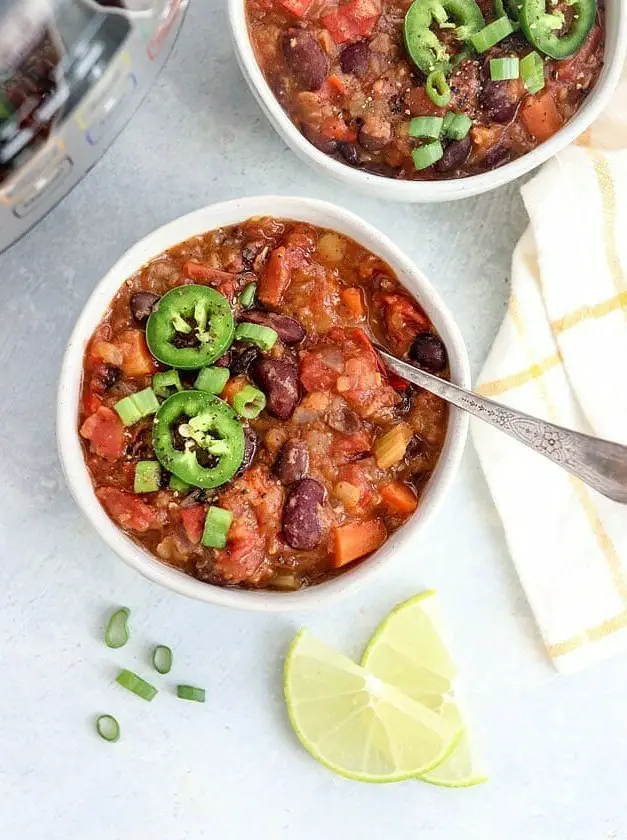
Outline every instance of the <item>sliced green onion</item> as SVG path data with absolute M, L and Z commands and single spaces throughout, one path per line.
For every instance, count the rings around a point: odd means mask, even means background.
M 221 393 L 225 386 L 230 376 L 228 368 L 213 366 L 204 368 L 199 373 L 194 385 L 195 389 L 216 395 Z
M 271 349 L 278 338 L 277 332 L 271 328 L 266 326 L 245 322 L 238 325 L 235 331 L 235 340 L 245 341 L 253 343 L 260 347 L 263 350 L 267 351 Z
M 248 419 L 253 419 L 257 417 L 266 406 L 266 398 L 263 392 L 250 385 L 245 385 L 233 396 L 232 400 L 233 408 L 239 416 Z
M 254 302 L 256 294 L 257 287 L 257 283 L 249 283 L 242 291 L 239 295 L 238 299 L 241 306 L 245 308 L 250 308 Z
M 154 375 L 152 381 L 152 387 L 156 395 L 160 397 L 169 397 L 172 387 L 178 392 L 183 390 L 178 370 L 169 370 Z
M 205 689 L 200 688 L 187 685 L 177 685 L 177 696 L 181 699 L 203 703 L 205 702 Z
M 114 408 L 121 420 L 124 426 L 129 426 L 133 425 L 141 420 L 142 416 L 132 396 L 127 396 L 115 404 Z
M 520 62 L 520 69 L 523 83 L 527 91 L 532 95 L 540 91 L 545 87 L 544 64 L 543 60 L 537 52 L 533 51 L 523 58 Z
M 156 688 L 136 674 L 126 669 L 122 669 L 115 680 L 122 686 L 143 699 L 151 701 L 158 692 Z
M 189 490 L 191 486 L 186 482 L 179 478 L 173 474 L 171 474 L 169 482 L 169 488 L 176 492 L 185 492 Z
M 158 461 L 138 461 L 135 468 L 134 485 L 134 493 L 149 493 L 159 491 L 161 483 L 161 467 Z
M 443 119 L 442 134 L 446 135 L 448 134 L 448 130 L 455 118 L 457 116 L 455 112 L 448 111 Z
M 123 647 L 128 642 L 130 635 L 128 625 L 128 620 L 130 613 L 129 608 L 120 608 L 111 615 L 105 629 L 104 639 L 107 646 L 115 649 Z
M 96 729 L 101 738 L 109 742 L 114 743 L 118 741 L 120 736 L 120 727 L 116 718 L 108 714 L 97 716 L 96 723 Z
M 160 405 L 152 388 L 149 387 L 131 396 L 142 416 L 142 418 L 150 415 L 156 413 Z
M 428 168 L 443 157 L 443 148 L 440 140 L 435 140 L 412 151 L 412 157 L 415 169 L 418 171 Z
M 443 107 L 447 105 L 451 98 L 451 91 L 443 71 L 441 70 L 434 70 L 428 75 L 426 83 L 426 90 L 427 94 L 433 103 L 439 107 Z
M 518 57 L 510 57 L 506 58 L 496 58 L 490 60 L 490 76 L 492 81 L 501 81 L 518 79 L 520 74 L 520 62 Z
M 161 674 L 166 674 L 170 672 L 173 660 L 173 655 L 171 649 L 168 647 L 163 645 L 159 645 L 154 648 L 152 660 L 155 670 Z
M 233 518 L 233 514 L 229 511 L 214 506 L 210 506 L 207 512 L 202 539 L 201 540 L 202 546 L 221 549 L 226 546 L 228 534 Z
M 482 53 L 494 46 L 515 31 L 512 23 L 507 16 L 503 16 L 494 21 L 472 36 L 470 40 L 477 51 Z
M 465 138 L 473 125 L 472 120 L 465 114 L 461 113 L 459 114 L 454 114 L 454 117 L 448 126 L 446 134 L 451 140 L 461 140 Z
M 417 138 L 438 138 L 441 133 L 445 118 L 432 116 L 421 116 L 411 119 L 409 126 L 409 136 Z

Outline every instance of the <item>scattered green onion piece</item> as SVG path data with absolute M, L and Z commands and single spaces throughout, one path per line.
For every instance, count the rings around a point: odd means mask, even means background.
M 448 126 L 446 134 L 450 139 L 459 141 L 466 137 L 472 126 L 472 120 L 465 114 L 461 113 L 459 114 L 455 114 L 453 119 Z
M 523 58 L 520 62 L 520 67 L 523 83 L 527 91 L 532 95 L 540 91 L 545 87 L 544 64 L 543 60 L 537 52 L 533 51 Z
M 187 685 L 177 685 L 177 696 L 181 699 L 203 703 L 205 702 L 205 689 L 195 687 Z
M 133 396 L 127 396 L 119 401 L 114 405 L 114 409 L 120 418 L 124 426 L 131 426 L 143 419 L 141 413 L 135 403 Z
M 157 689 L 138 675 L 126 669 L 122 669 L 115 680 L 122 686 L 143 699 L 151 701 L 157 693 Z
M 235 331 L 235 340 L 245 341 L 253 343 L 260 347 L 261 350 L 268 351 L 273 347 L 278 338 L 277 332 L 271 328 L 266 326 L 245 322 L 238 325 Z
M 472 36 L 470 40 L 477 51 L 481 53 L 486 51 L 497 44 L 515 31 L 512 23 L 507 16 L 503 16 L 494 21 Z
M 451 91 L 443 71 L 441 70 L 434 70 L 428 75 L 426 83 L 426 90 L 427 94 L 433 103 L 438 107 L 444 107 L 450 102 L 451 96 Z
M 246 308 L 250 308 L 253 304 L 255 299 L 257 287 L 257 283 L 249 283 L 242 291 L 239 296 L 239 302 L 242 307 Z
M 440 136 L 445 118 L 432 116 L 421 116 L 411 119 L 409 126 L 409 136 L 416 138 L 430 138 L 435 139 Z
M 134 493 L 149 493 L 159 491 L 161 483 L 161 468 L 158 461 L 138 461 L 135 468 L 134 485 Z
M 163 675 L 169 673 L 171 669 L 173 660 L 173 655 L 171 649 L 168 647 L 163 645 L 159 645 L 154 648 L 152 661 L 155 669 L 158 673 Z
M 230 376 L 229 370 L 223 367 L 211 366 L 202 369 L 199 373 L 194 385 L 195 389 L 216 395 L 221 393 L 225 386 Z
M 455 118 L 457 116 L 455 112 L 450 111 L 446 113 L 443 119 L 442 132 L 446 137 L 448 134 L 448 130 Z
M 423 170 L 431 166 L 443 157 L 443 148 L 440 140 L 435 140 L 412 151 L 412 157 L 415 169 L 418 171 Z
M 152 388 L 149 387 L 131 396 L 143 418 L 155 413 L 159 408 L 160 405 Z
M 96 729 L 101 738 L 111 743 L 114 743 L 118 741 L 120 736 L 120 727 L 116 718 L 108 714 L 97 716 L 96 723 Z
M 518 79 L 520 74 L 520 63 L 518 57 L 510 57 L 506 58 L 496 58 L 490 60 L 490 76 L 492 81 L 501 81 Z
M 170 489 L 176 492 L 185 492 L 189 490 L 191 486 L 186 482 L 179 478 L 173 474 L 171 474 L 169 482 L 169 489 Z
M 152 381 L 152 387 L 157 397 L 166 397 L 170 395 L 170 391 L 173 387 L 177 392 L 183 390 L 178 370 L 169 370 L 154 375 Z
M 263 392 L 254 387 L 249 385 L 245 385 L 233 396 L 232 400 L 233 408 L 239 416 L 248 419 L 253 419 L 257 417 L 266 406 L 266 398 Z
M 131 611 L 127 608 L 120 608 L 111 615 L 105 629 L 104 639 L 107 646 L 115 649 L 123 647 L 128 642 L 130 635 L 128 628 L 128 618 Z
M 201 542 L 203 546 L 222 549 L 226 546 L 228 534 L 233 518 L 233 514 L 229 511 L 214 506 L 210 506 L 207 513 Z

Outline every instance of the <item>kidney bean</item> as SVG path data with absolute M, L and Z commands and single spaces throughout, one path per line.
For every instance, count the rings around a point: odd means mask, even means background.
M 275 474 L 283 484 L 291 484 L 304 478 L 307 472 L 309 465 L 309 452 L 305 443 L 297 440 L 288 440 L 282 447 L 278 454 L 273 466 L 273 470 Z
M 298 321 L 288 316 L 279 314 L 272 312 L 266 312 L 259 310 L 251 310 L 245 312 L 242 316 L 241 320 L 270 327 L 276 331 L 281 341 L 286 345 L 299 344 L 305 337 L 306 333 L 304 329 Z
M 298 367 L 294 362 L 281 359 L 274 359 L 266 357 L 257 360 L 252 368 L 253 378 L 266 395 L 267 401 L 266 409 L 273 416 L 281 420 L 287 420 L 292 416 L 300 397 L 298 371 Z
M 422 369 L 430 373 L 436 374 L 442 371 L 446 366 L 448 361 L 446 348 L 441 340 L 437 335 L 427 332 L 422 332 L 417 335 L 409 349 L 409 358 L 413 361 Z
M 144 323 L 155 308 L 160 298 L 158 294 L 147 292 L 137 292 L 130 297 L 130 307 L 133 317 L 137 323 Z
M 312 550 L 318 546 L 322 537 L 322 526 L 320 518 L 320 506 L 324 500 L 324 487 L 317 481 L 310 478 L 304 478 L 292 487 L 284 506 L 282 515 L 283 535 L 286 541 L 292 548 L 304 550 Z
M 283 53 L 287 64 L 298 85 L 304 90 L 314 91 L 319 89 L 326 78 L 329 68 L 328 59 L 314 36 L 309 32 L 303 29 L 291 28 L 285 34 L 283 42 Z
M 239 476 L 248 470 L 252 463 L 256 454 L 259 442 L 259 438 L 257 433 L 252 427 L 244 427 L 244 453 L 242 462 L 236 473 Z
M 461 168 L 467 160 L 472 149 L 472 138 L 468 135 L 460 141 L 452 141 L 445 147 L 443 156 L 435 165 L 435 170 L 441 173 L 447 173 Z
M 369 57 L 369 49 L 367 41 L 358 41 L 344 48 L 340 56 L 340 64 L 343 73 L 350 74 L 360 77 L 364 75 L 368 69 Z

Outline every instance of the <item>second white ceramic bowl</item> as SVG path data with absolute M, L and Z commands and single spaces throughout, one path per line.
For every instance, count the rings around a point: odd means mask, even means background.
M 252 591 L 224 588 L 205 583 L 161 562 L 134 542 L 112 522 L 98 501 L 83 457 L 78 430 L 83 358 L 86 346 L 94 330 L 108 309 L 112 299 L 125 280 L 155 256 L 189 238 L 220 227 L 240 223 L 251 217 L 266 215 L 299 220 L 338 231 L 352 238 L 378 255 L 392 267 L 401 282 L 417 299 L 424 308 L 447 347 L 452 381 L 468 388 L 470 382 L 469 363 L 461 335 L 451 315 L 424 275 L 389 239 L 363 220 L 342 208 L 317 200 L 269 196 L 246 198 L 207 207 L 175 220 L 150 234 L 130 249 L 97 285 L 78 320 L 70 339 L 62 366 L 57 402 L 57 434 L 60 457 L 69 487 L 78 505 L 110 547 L 127 563 L 153 581 L 174 591 L 206 602 L 249 610 L 282 611 L 316 607 L 345 594 L 379 575 L 397 559 L 413 560 L 405 549 L 412 545 L 447 493 L 459 464 L 467 434 L 468 419 L 465 413 L 452 409 L 446 439 L 438 464 L 413 517 L 370 557 L 337 577 L 314 587 L 295 592 Z
M 605 0 L 606 16 L 606 37 L 605 62 L 599 81 L 573 119 L 551 138 L 529 153 L 495 170 L 477 175 L 453 180 L 413 181 L 382 177 L 351 167 L 324 154 L 306 140 L 294 125 L 275 97 L 258 66 L 249 35 L 245 9 L 246 0 L 229 0 L 229 16 L 236 57 L 249 87 L 274 128 L 286 143 L 302 160 L 335 180 L 380 198 L 408 202 L 439 202 L 464 198 L 487 192 L 512 181 L 537 167 L 571 143 L 591 125 L 607 104 L 618 83 L 627 51 L 627 0 Z

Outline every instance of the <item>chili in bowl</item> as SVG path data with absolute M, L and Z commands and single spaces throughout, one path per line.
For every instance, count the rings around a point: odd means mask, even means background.
M 373 339 L 426 368 L 465 386 L 469 382 L 468 362 L 460 334 L 441 301 L 417 268 L 384 236 L 357 217 L 333 205 L 307 199 L 260 197 L 214 205 L 170 223 L 134 246 L 97 286 L 73 332 L 63 365 L 58 397 L 58 438 L 62 462 L 72 494 L 102 536 L 122 558 L 155 582 L 201 600 L 250 609 L 279 610 L 309 607 L 344 593 L 383 570 L 429 519 L 453 479 L 465 441 L 467 418 L 431 395 L 385 372 L 372 345 Z
M 282 137 L 303 158 L 341 181 L 369 190 L 382 197 L 410 201 L 438 201 L 471 196 L 504 184 L 536 167 L 578 137 L 598 115 L 616 86 L 624 61 L 627 44 L 627 7 L 618 0 L 497 0 L 230 0 L 230 15 L 237 57 L 253 93 Z

